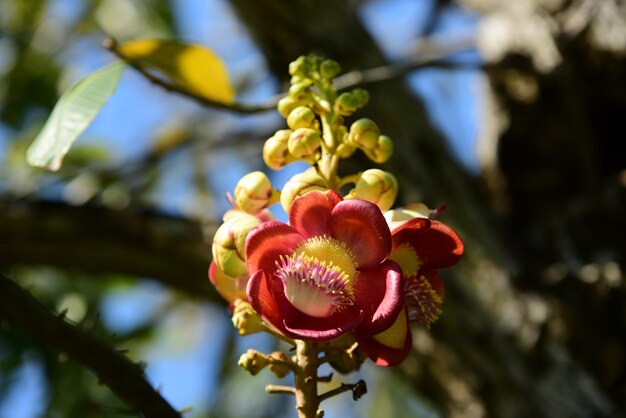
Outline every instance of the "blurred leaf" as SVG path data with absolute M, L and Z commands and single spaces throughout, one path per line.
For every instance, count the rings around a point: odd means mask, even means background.
M 179 85 L 210 100 L 226 103 L 232 103 L 234 99 L 234 90 L 229 80 L 227 69 L 221 58 L 208 48 L 195 44 L 189 44 L 173 40 L 152 40 L 139 40 L 127 42 L 119 46 L 118 51 L 129 60 L 144 64 L 160 72 Z
M 63 94 L 57 103 L 45 125 L 27 152 L 27 160 L 29 164 L 56 171 L 60 168 L 63 158 L 72 144 L 88 126 L 115 90 L 125 63 L 116 62 L 94 72 L 74 85 Z

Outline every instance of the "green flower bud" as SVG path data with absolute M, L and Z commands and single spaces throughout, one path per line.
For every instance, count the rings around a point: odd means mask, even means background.
M 310 88 L 311 84 L 312 84 L 310 80 L 307 80 L 294 84 L 289 88 L 289 96 L 294 100 L 302 104 L 307 103 L 311 100 L 312 96 L 312 92 Z
M 337 76 L 341 71 L 341 67 L 336 61 L 332 60 L 324 60 L 320 66 L 320 75 L 327 79 L 331 79 Z
M 214 237 L 213 241 L 212 250 L 213 258 L 219 269 L 225 274 L 232 277 L 238 277 L 247 275 L 247 270 L 245 260 L 245 241 L 250 230 L 261 223 L 260 219 L 252 215 L 242 215 L 231 218 L 219 227 Z
M 392 207 L 398 192 L 398 183 L 394 176 L 390 173 L 377 169 L 371 169 L 364 171 L 356 184 L 355 188 L 350 192 L 349 197 L 361 199 L 369 201 L 377 205 L 382 211 L 386 211 Z
M 277 360 L 280 362 L 289 362 L 289 359 L 285 353 L 279 351 L 275 351 L 269 355 L 270 361 L 269 370 L 279 379 L 284 377 L 288 375 L 291 370 L 288 366 L 273 361 Z
M 310 63 L 306 56 L 300 56 L 294 61 L 289 64 L 289 74 L 293 76 L 306 77 L 310 72 L 312 68 Z
M 366 90 L 358 88 L 352 91 L 352 93 L 357 103 L 357 107 L 360 108 L 364 107 L 369 101 L 369 94 Z
M 303 173 L 295 174 L 285 185 L 281 193 L 280 201 L 285 212 L 289 213 L 289 209 L 294 199 L 307 193 L 313 191 L 325 191 L 329 190 L 327 181 L 322 177 L 318 175 L 315 169 L 311 168 Z
M 261 332 L 264 328 L 263 324 L 258 315 L 251 306 L 248 301 L 241 299 L 234 300 L 234 309 L 232 319 L 232 323 L 242 336 L 249 335 L 255 333 Z
M 311 128 L 315 120 L 315 114 L 311 108 L 304 106 L 298 106 L 292 110 L 289 114 L 287 118 L 287 123 L 290 128 L 294 130 L 301 128 Z
M 364 150 L 372 150 L 376 148 L 380 131 L 376 123 L 371 120 L 366 118 L 363 118 L 358 120 L 351 125 L 348 137 L 348 144 L 356 146 Z
M 248 349 L 245 353 L 241 355 L 238 364 L 242 368 L 252 375 L 256 375 L 267 366 L 268 366 L 270 362 L 269 358 L 265 355 L 252 349 Z
M 238 208 L 243 211 L 250 214 L 255 214 L 259 212 L 277 201 L 276 192 L 266 174 L 260 171 L 256 171 L 247 174 L 240 179 L 235 188 L 234 193 L 235 201 Z
M 342 93 L 337 98 L 334 105 L 335 109 L 340 115 L 345 116 L 349 116 L 357 110 L 358 106 L 358 101 L 354 94 L 350 93 Z
M 265 142 L 263 149 L 263 157 L 264 161 L 269 168 L 276 170 L 280 169 L 290 162 L 289 159 L 288 141 L 289 137 L 293 132 L 292 130 L 279 130 Z
M 297 158 L 306 158 L 313 155 L 320 146 L 321 142 L 321 138 L 320 134 L 317 130 L 306 128 L 301 128 L 294 131 L 290 136 L 288 142 L 288 148 L 290 153 Z
M 301 105 L 290 96 L 287 96 L 281 99 L 280 99 L 277 105 L 277 108 L 280 114 L 286 119 L 291 112 L 291 111 Z
M 378 137 L 377 147 L 373 150 L 364 150 L 366 154 L 373 162 L 380 164 L 386 162 L 390 158 L 393 153 L 394 148 L 392 140 L 386 135 L 382 135 Z

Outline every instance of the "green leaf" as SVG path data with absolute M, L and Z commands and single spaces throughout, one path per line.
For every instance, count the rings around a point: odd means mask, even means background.
M 211 100 L 228 104 L 232 103 L 234 99 L 234 90 L 229 80 L 227 69 L 222 59 L 211 50 L 201 45 L 185 43 L 175 40 L 144 39 L 125 42 L 119 46 L 118 51 L 125 59 L 147 67 L 164 75 L 178 85 L 192 92 Z
M 89 125 L 115 90 L 125 64 L 118 61 L 92 73 L 68 89 L 60 98 L 41 131 L 27 151 L 27 160 L 29 164 L 55 171 L 61 167 L 63 158 L 74 142 Z

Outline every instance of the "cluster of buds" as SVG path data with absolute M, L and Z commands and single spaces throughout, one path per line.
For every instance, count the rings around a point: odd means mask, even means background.
M 431 218 L 440 210 L 431 211 L 422 203 L 391 210 L 398 194 L 398 182 L 391 173 L 375 168 L 351 175 L 339 176 L 338 163 L 358 150 L 375 163 L 385 163 L 393 154 L 393 143 L 371 119 L 361 118 L 346 126 L 345 119 L 367 104 L 369 97 L 365 90 L 357 89 L 339 94 L 332 85 L 341 70 L 337 62 L 306 55 L 290 64 L 291 84 L 288 95 L 279 101 L 278 110 L 289 128 L 279 130 L 263 144 L 263 159 L 269 168 L 277 170 L 294 161 L 306 161 L 311 167 L 287 180 L 281 191 L 275 189 L 267 175 L 259 171 L 246 174 L 236 185 L 233 196 L 227 196 L 233 208 L 224 215 L 224 222 L 214 235 L 209 275 L 218 292 L 230 303 L 234 324 L 242 336 L 263 330 L 297 346 L 297 354 L 290 358 L 279 351 L 266 356 L 251 349 L 241 357 L 239 365 L 253 375 L 267 367 L 279 378 L 292 371 L 297 375 L 309 370 L 306 365 L 319 360 L 318 353 L 325 350 L 329 363 L 341 374 L 356 370 L 367 357 L 384 366 L 396 365 L 406 358 L 411 348 L 410 323 L 430 324 L 440 315 L 445 288 L 437 270 L 454 265 L 463 252 L 463 243 L 451 228 Z M 267 207 L 279 202 L 289 217 L 289 224 L 275 221 Z
M 291 85 L 288 95 L 279 101 L 278 110 L 285 119 L 289 129 L 280 129 L 264 143 L 263 158 L 268 167 L 277 170 L 294 161 L 305 161 L 316 167 L 317 175 L 325 181 L 324 187 L 334 189 L 339 183 L 336 173 L 338 159 L 348 158 L 358 149 L 362 150 L 366 156 L 376 163 L 385 163 L 393 153 L 393 143 L 389 137 L 381 134 L 375 122 L 367 118 L 358 119 L 349 126 L 344 125 L 345 117 L 349 116 L 367 104 L 370 95 L 364 90 L 359 88 L 338 95 L 332 84 L 334 79 L 341 71 L 339 64 L 331 60 L 324 60 L 314 55 L 300 57 L 290 65 Z M 317 184 L 321 181 L 314 177 L 313 182 Z

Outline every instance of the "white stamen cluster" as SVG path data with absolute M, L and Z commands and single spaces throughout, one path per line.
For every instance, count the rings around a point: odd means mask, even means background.
M 302 254 L 295 254 L 286 257 L 282 255 L 276 263 L 277 268 L 276 275 L 284 284 L 293 297 L 307 297 L 306 292 L 310 293 L 310 302 L 317 301 L 316 294 L 321 291 L 329 298 L 333 306 L 332 313 L 336 312 L 354 303 L 354 295 L 352 289 L 352 282 L 349 276 L 342 269 L 331 262 L 321 261 L 316 258 Z

